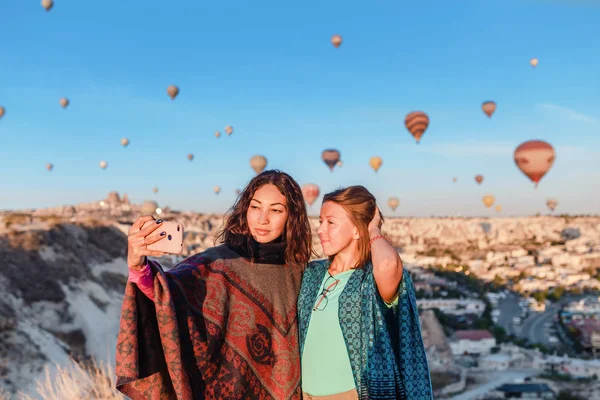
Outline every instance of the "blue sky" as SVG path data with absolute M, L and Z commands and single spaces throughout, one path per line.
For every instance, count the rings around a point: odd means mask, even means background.
M 45 12 L 38 1 L 8 1 L 0 4 L 0 34 L 3 40 L 0 62 L 0 104 L 7 110 L 0 122 L 0 209 L 37 208 L 99 200 L 115 189 L 137 203 L 149 198 L 174 208 L 207 212 L 224 212 L 234 201 L 236 188 L 243 187 L 254 174 L 248 160 L 257 153 L 267 157 L 268 167 L 288 171 L 300 183 L 317 182 L 322 193 L 351 184 L 365 184 L 384 205 L 390 195 L 400 197 L 400 205 L 394 214 L 383 205 L 385 215 L 410 216 L 451 215 L 498 215 L 481 204 L 483 194 L 494 194 L 505 215 L 546 214 L 545 199 L 558 198 L 558 212 L 600 214 L 600 52 L 600 6 L 585 1 L 439 1 L 401 2 L 383 1 L 221 2 L 133 0 L 96 2 L 57 0 L 51 12 Z M 557 151 L 556 162 L 537 188 L 514 166 L 513 148 L 530 138 L 550 141 Z M 403 125 L 406 113 L 416 110 L 426 111 L 432 121 L 418 146 Z M 319 157 L 324 148 L 337 148 L 341 153 L 344 166 L 331 173 Z M 480 111 L 482 101 L 495 100 L 499 108 L 490 120 Z M 383 157 L 383 166 L 376 174 L 367 163 L 373 154 Z M 172 102 L 165 92 L 170 83 L 180 86 L 180 95 Z M 343 35 L 343 45 L 336 50 L 329 41 L 333 34 Z M 232 136 L 213 137 L 227 125 L 235 127 Z M 64 111 L 57 102 L 65 95 L 72 103 Z M 480 172 L 486 179 L 479 187 L 473 177 Z M 122 136 L 132 141 L 126 149 L 119 144 Z M 528 63 L 533 56 L 540 60 L 535 70 Z M 103 158 L 109 165 L 105 171 L 97 166 Z M 217 197 L 211 190 L 216 184 L 223 189 Z M 46 162 L 55 164 L 52 173 L 45 170 Z M 191 164 L 185 157 L 190 152 L 196 156 Z M 319 212 L 316 202 L 310 214 Z

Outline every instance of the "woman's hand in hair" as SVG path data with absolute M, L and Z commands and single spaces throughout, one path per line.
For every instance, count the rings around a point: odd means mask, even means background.
M 402 262 L 397 251 L 391 243 L 381 235 L 380 228 L 382 224 L 379 208 L 377 206 L 373 220 L 369 223 L 368 230 L 371 241 L 371 258 L 373 266 L 373 273 L 379 293 L 382 299 L 388 303 L 391 303 L 397 297 L 398 289 L 403 273 L 403 269 Z
M 157 220 L 143 229 L 142 226 L 149 221 L 154 221 L 153 217 L 148 214 L 137 219 L 130 228 L 128 235 L 128 251 L 127 260 L 129 268 L 139 270 L 144 266 L 145 256 L 160 257 L 166 254 L 162 252 L 148 250 L 147 246 L 157 242 L 165 237 L 163 231 L 159 231 L 155 233 L 162 225 L 162 220 Z
M 381 229 L 382 223 L 381 214 L 379 209 L 376 205 L 376 207 L 373 219 L 371 221 L 368 226 L 368 230 L 370 237 L 381 234 Z

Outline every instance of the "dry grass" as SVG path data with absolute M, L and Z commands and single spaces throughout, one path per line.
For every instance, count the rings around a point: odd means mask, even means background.
M 95 363 L 91 362 L 85 364 L 72 360 L 71 364 L 65 367 L 56 366 L 57 371 L 54 376 L 50 373 L 50 369 L 46 366 L 44 378 L 38 381 L 36 387 L 37 395 L 44 400 L 52 400 L 56 399 L 67 400 L 95 399 L 110 400 L 124 400 L 127 398 L 115 389 L 115 376 L 111 367 L 102 363 Z M 19 398 L 22 400 L 34 400 L 33 398 L 21 394 Z M 4 400 L 1 394 L 0 395 L 0 400 Z

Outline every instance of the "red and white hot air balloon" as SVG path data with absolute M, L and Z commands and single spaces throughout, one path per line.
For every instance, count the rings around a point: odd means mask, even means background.
M 309 183 L 302 186 L 302 191 L 305 201 L 311 206 L 318 197 L 320 193 L 320 189 L 319 189 L 318 185 L 317 185 L 313 183 Z
M 514 152 L 514 160 L 519 169 L 534 182 L 536 188 L 544 175 L 549 171 L 553 164 L 556 156 L 554 148 L 547 142 L 539 140 L 530 140 L 519 145 Z

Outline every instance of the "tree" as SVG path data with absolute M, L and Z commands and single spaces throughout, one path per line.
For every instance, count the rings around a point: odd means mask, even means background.
M 494 326 L 492 330 L 492 333 L 498 343 L 502 343 L 506 341 L 507 337 L 507 334 L 504 328 L 500 326 Z
M 577 394 L 572 393 L 564 389 L 559 392 L 559 393 L 557 397 L 557 400 L 586 400 L 585 398 Z
M 537 301 L 541 303 L 545 301 L 546 299 L 546 293 L 542 292 L 535 292 L 533 296 L 533 298 Z

